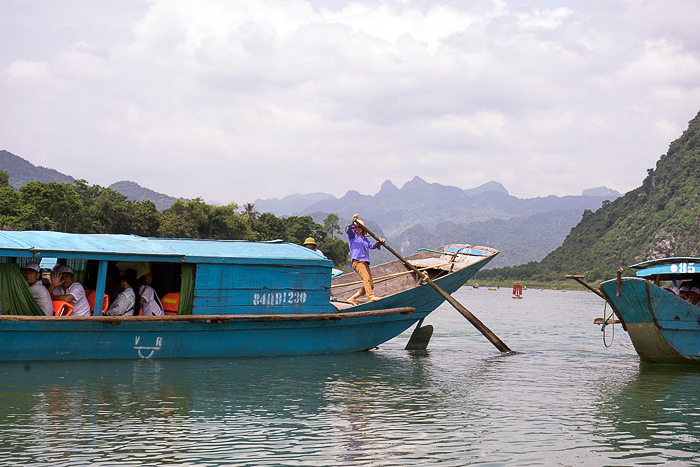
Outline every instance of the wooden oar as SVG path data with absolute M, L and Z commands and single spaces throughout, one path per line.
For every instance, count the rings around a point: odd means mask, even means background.
M 412 270 L 420 276 L 461 314 L 478 330 L 500 351 L 504 353 L 513 351 L 504 343 L 488 328 L 475 316 L 470 312 L 459 302 L 433 282 L 424 272 L 420 271 L 397 252 L 378 237 L 365 226 L 356 222 L 358 218 L 354 217 L 352 222 L 363 229 L 372 237 L 379 242 L 390 252 L 405 264 L 408 268 Z
M 599 291 L 597 290 L 592 286 L 587 283 L 583 280 L 586 277 L 583 275 L 565 275 L 565 278 L 574 280 L 597 295 L 602 298 L 602 299 L 607 301 L 606 297 Z

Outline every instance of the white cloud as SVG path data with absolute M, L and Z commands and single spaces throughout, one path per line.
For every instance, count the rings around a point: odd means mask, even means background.
M 5 75 L 7 78 L 19 80 L 34 80 L 47 78 L 49 75 L 48 63 L 32 61 L 20 59 L 13 62 L 6 71 Z
M 329 192 L 341 197 L 349 189 L 373 194 L 387 178 L 399 186 L 418 175 L 427 181 L 469 188 L 496 179 L 519 197 L 574 194 L 602 184 L 623 191 L 639 186 L 646 172 L 700 109 L 700 40 L 695 32 L 700 3 L 677 0 L 658 4 L 617 1 L 576 3 L 558 2 L 484 2 L 354 1 L 333 5 L 303 1 L 186 1 L 152 0 L 147 3 L 131 2 L 118 9 L 106 1 L 49 12 L 57 17 L 50 30 L 32 20 L 39 7 L 0 4 L 0 40 L 13 46 L 0 49 L 0 95 L 6 112 L 15 116 L 0 128 L 1 147 L 32 161 L 105 186 L 124 178 L 172 195 L 239 203 L 300 192 Z M 22 24 L 24 34 L 17 36 L 14 24 Z

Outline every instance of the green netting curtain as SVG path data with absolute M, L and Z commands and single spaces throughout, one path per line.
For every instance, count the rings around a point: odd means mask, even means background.
M 177 315 L 191 315 L 193 304 L 195 283 L 196 269 L 196 265 L 191 263 L 183 263 L 181 266 L 181 283 L 180 298 Z
M 34 298 L 27 282 L 24 278 L 18 264 L 14 263 L 0 263 L 0 301 L 1 313 L 5 315 L 31 315 L 44 316 L 44 314 L 36 302 Z

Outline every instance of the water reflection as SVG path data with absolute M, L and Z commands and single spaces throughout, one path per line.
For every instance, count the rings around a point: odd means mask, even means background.
M 611 457 L 623 463 L 638 462 L 661 463 L 672 461 L 685 462 L 700 461 L 700 455 L 697 448 L 700 443 L 700 390 L 700 369 L 679 365 L 652 365 L 641 363 L 638 372 L 622 384 L 614 383 L 604 386 L 605 391 L 598 405 L 600 413 L 599 433 L 613 452 Z
M 0 462 L 11 458 L 27 463 L 48 461 L 70 465 L 87 456 L 95 463 L 109 464 L 123 458 L 127 452 L 143 463 L 177 462 L 189 458 L 254 458 L 261 455 L 279 459 L 305 455 L 310 450 L 325 450 L 329 460 L 377 459 L 377 439 L 383 437 L 381 425 L 394 420 L 399 424 L 409 424 L 417 418 L 430 422 L 434 405 L 442 397 L 438 386 L 434 386 L 429 359 L 403 352 L 395 355 L 368 353 L 343 356 L 193 361 L 86 362 L 14 364 L 0 365 L 0 375 L 6 384 L 0 386 L 0 415 L 4 435 L 0 447 Z M 378 444 L 392 443 L 396 440 L 385 439 Z

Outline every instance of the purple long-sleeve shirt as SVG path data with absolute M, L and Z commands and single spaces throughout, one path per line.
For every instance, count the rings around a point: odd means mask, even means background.
M 355 260 L 369 262 L 369 249 L 380 249 L 380 245 L 376 245 L 376 243 L 361 235 L 356 235 L 351 226 L 346 226 L 345 230 L 348 236 L 351 260 Z

